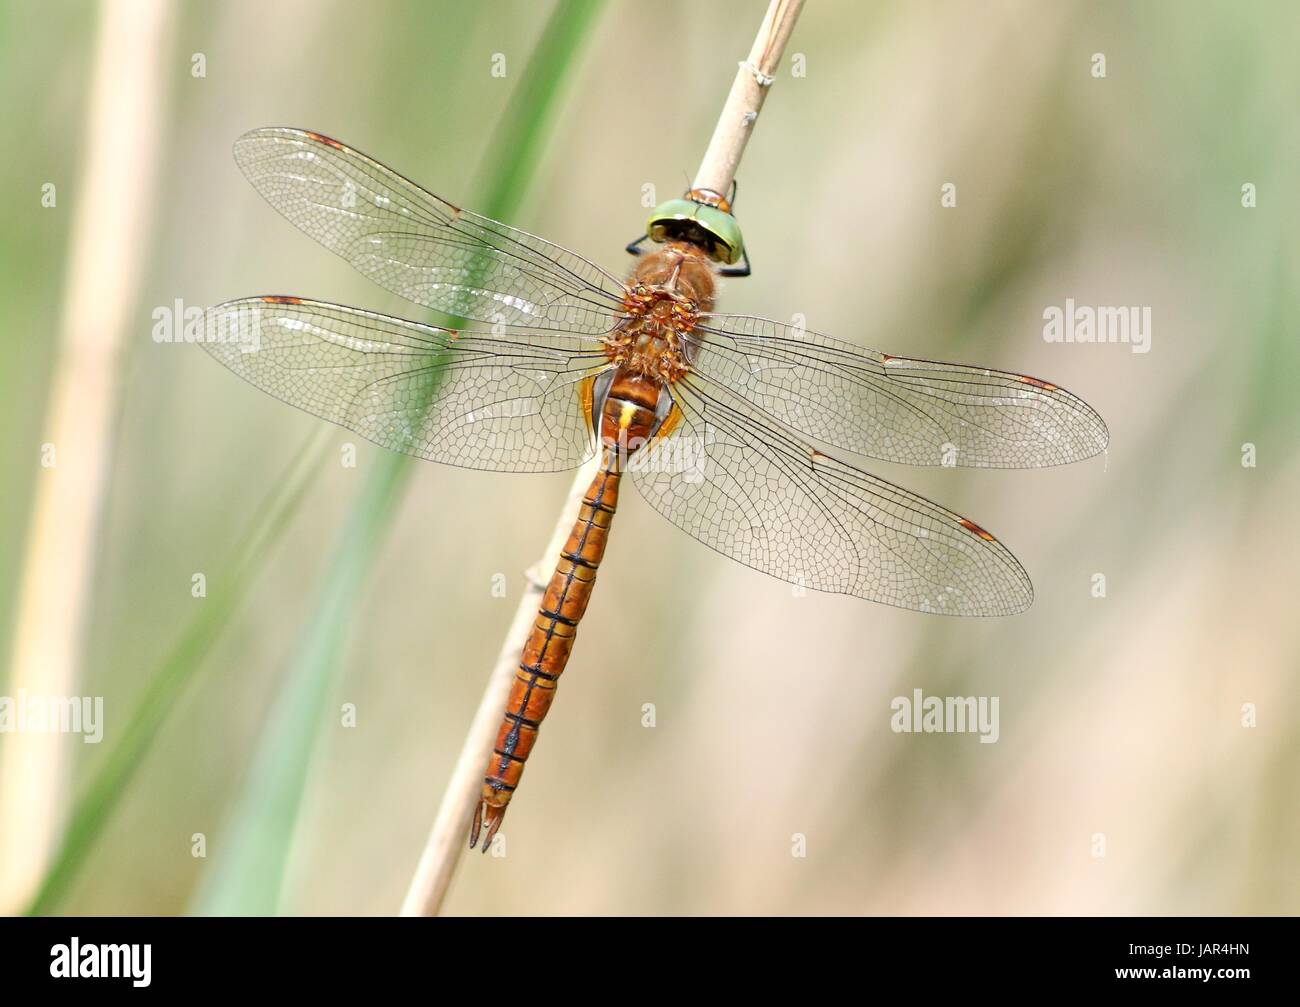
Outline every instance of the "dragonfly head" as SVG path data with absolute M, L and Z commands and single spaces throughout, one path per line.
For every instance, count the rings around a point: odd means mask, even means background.
M 704 189 L 692 189 L 682 198 L 665 202 L 656 207 L 649 219 L 646 234 L 654 242 L 674 240 L 686 241 L 703 249 L 712 260 L 729 266 L 739 262 L 743 254 L 743 240 L 738 223 L 732 214 L 729 201 L 718 193 Z

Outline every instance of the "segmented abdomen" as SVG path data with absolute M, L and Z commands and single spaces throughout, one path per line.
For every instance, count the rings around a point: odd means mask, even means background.
M 537 617 L 524 646 L 519 666 L 486 773 L 470 839 L 473 848 L 484 826 L 483 850 L 488 848 L 521 777 L 525 763 L 553 699 L 558 680 L 567 663 L 578 626 L 589 601 L 616 507 L 621 474 L 617 452 L 610 452 L 605 466 L 597 473 L 585 495 L 581 509 L 544 594 Z

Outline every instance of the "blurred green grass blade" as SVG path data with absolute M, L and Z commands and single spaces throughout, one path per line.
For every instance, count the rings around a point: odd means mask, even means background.
M 512 216 L 520 205 L 529 181 L 551 131 L 551 123 L 565 77 L 571 69 L 602 5 L 594 0 L 566 0 L 555 7 L 526 69 L 527 83 L 518 85 L 494 132 L 479 174 L 478 211 L 497 218 Z
M 214 844 L 216 855 L 193 905 L 199 915 L 273 915 L 276 910 L 317 735 L 326 715 L 326 706 L 340 672 L 347 634 L 374 555 L 388 526 L 408 468 L 393 461 L 404 456 L 385 454 L 375 473 L 364 484 L 342 530 L 312 616 L 303 634 L 297 659 L 274 704 L 234 813 L 224 831 L 226 838 Z
M 1276 436 L 1287 430 L 1294 431 L 1297 397 L 1289 391 L 1300 368 L 1300 348 L 1295 337 L 1293 320 L 1297 317 L 1297 293 L 1295 257 L 1289 227 L 1278 238 L 1276 248 L 1271 257 L 1272 280 L 1267 298 L 1261 298 L 1259 319 L 1254 320 L 1252 337 L 1247 344 L 1253 349 L 1249 390 L 1238 420 L 1238 430 L 1232 446 L 1237 447 L 1243 442 Z M 1285 447 L 1279 443 L 1276 450 L 1278 458 L 1285 454 Z
M 376 556 L 409 473 L 411 458 L 387 453 L 379 456 L 347 519 L 312 617 L 306 626 L 295 664 L 273 709 L 252 762 L 249 780 L 231 817 L 227 836 L 216 844 L 216 853 L 192 910 L 199 915 L 263 915 L 280 911 L 293 840 L 319 731 L 334 719 L 327 707 L 342 670 L 347 637 Z M 476 208 L 493 217 L 510 217 L 517 209 L 545 145 L 563 85 L 601 5 L 593 0 L 574 1 L 556 6 L 488 146 L 478 176 Z
M 26 913 L 30 915 L 48 915 L 56 910 L 143 762 L 187 684 L 194 678 L 211 648 L 249 593 L 251 586 L 281 532 L 289 525 L 315 476 L 322 470 L 330 429 L 322 425 L 300 449 L 290 467 L 263 505 L 257 509 L 255 521 L 242 538 L 230 567 L 209 581 L 215 588 L 151 679 L 143 696 L 89 784 L 76 799 L 59 846 Z

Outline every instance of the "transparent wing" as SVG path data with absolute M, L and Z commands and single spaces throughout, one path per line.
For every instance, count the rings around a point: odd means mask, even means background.
M 618 279 L 584 258 L 540 238 L 460 208 L 433 195 L 369 157 L 321 134 L 289 128 L 266 128 L 248 132 L 235 143 L 234 156 L 242 171 L 262 196 L 294 224 L 383 287 L 447 315 L 494 324 L 520 325 L 593 334 L 611 329 L 625 289 Z
M 682 529 L 724 555 L 790 583 L 920 611 L 953 615 L 1009 615 L 1025 610 L 1032 600 L 1032 584 L 1014 556 L 983 529 L 938 505 L 819 452 L 786 433 L 739 398 L 690 376 L 672 386 L 676 427 L 632 457 L 629 467 L 635 484 L 651 506 Z
M 591 428 L 589 379 L 610 365 L 598 338 L 546 333 L 510 336 L 438 328 L 349 307 L 286 297 L 262 297 L 229 302 L 210 309 L 205 316 L 204 349 L 236 374 L 285 402 L 347 428 L 390 450 L 467 468 L 515 472 L 549 472 L 576 467 L 590 457 L 595 445 Z
M 769 417 L 804 434 L 840 448 L 884 460 L 912 464 L 996 468 L 1037 468 L 1083 460 L 1105 449 L 1109 434 L 1100 416 L 1081 399 L 1057 386 L 1028 376 L 979 367 L 892 356 L 764 318 L 725 314 L 701 315 L 702 340 L 693 363 L 695 372 L 754 403 Z

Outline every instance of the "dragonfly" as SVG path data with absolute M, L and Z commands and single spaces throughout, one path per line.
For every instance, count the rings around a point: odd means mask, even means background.
M 794 585 L 928 613 L 955 616 L 1006 616 L 1023 612 L 1034 598 L 1030 578 L 1012 553 L 980 525 L 864 470 L 850 455 L 930 467 L 1037 468 L 1080 461 L 1106 449 L 1108 431 L 1097 411 L 1057 384 L 1018 373 L 888 354 L 777 320 L 715 311 L 718 276 L 746 274 L 749 260 L 730 199 L 711 190 L 692 190 L 653 209 L 631 271 L 623 278 L 555 243 L 447 202 L 355 149 L 316 132 L 262 127 L 238 138 L 233 155 L 249 181 L 281 215 L 384 288 L 455 322 L 445 327 L 295 296 L 269 295 L 231 301 L 207 310 L 202 346 L 231 371 L 286 403 L 355 432 L 384 448 L 449 465 L 500 472 L 539 473 L 574 469 L 600 459 L 527 638 L 485 775 L 469 838 L 487 850 L 518 787 L 587 609 L 626 476 L 654 511 L 722 555 Z

